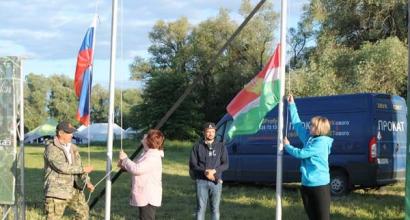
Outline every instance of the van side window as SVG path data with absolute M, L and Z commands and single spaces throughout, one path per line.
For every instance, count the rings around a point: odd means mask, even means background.
M 225 123 L 221 125 L 220 125 L 217 130 L 216 133 L 216 141 L 221 142 L 223 142 L 223 138 L 225 130 L 225 127 L 226 123 Z
M 234 121 L 230 120 L 225 123 L 226 124 L 226 128 L 224 132 L 224 136 L 222 137 L 224 137 L 224 141 L 225 143 L 229 143 L 231 140 L 228 135 L 228 132 L 232 125 L 232 122 Z

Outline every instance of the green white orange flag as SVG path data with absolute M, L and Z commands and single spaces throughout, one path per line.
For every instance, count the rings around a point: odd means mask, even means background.
M 271 110 L 279 103 L 280 95 L 279 67 L 280 63 L 280 45 L 278 45 L 274 53 L 266 65 L 234 98 L 227 107 L 227 112 L 231 115 L 234 120 L 232 125 L 228 132 L 230 138 L 237 135 L 250 134 L 256 133 L 259 129 L 267 113 Z

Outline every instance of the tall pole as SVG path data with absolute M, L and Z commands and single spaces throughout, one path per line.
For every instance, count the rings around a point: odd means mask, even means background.
M 406 166 L 405 187 L 405 218 L 406 220 L 410 220 L 410 168 L 410 144 L 409 146 L 410 140 L 410 134 L 409 129 L 410 119 L 408 116 L 407 118 L 407 132 L 406 153 Z M 407 115 L 409 116 L 410 112 L 409 108 L 410 100 L 410 45 L 410 30 L 409 32 L 410 26 L 410 0 L 408 0 L 407 20 L 408 42 L 407 40 L 408 46 L 408 69 L 407 90 Z
M 111 175 L 110 173 L 112 169 L 112 158 L 113 136 L 114 112 L 114 102 L 115 80 L 116 48 L 117 16 L 117 11 L 118 1 L 114 0 L 112 2 L 112 21 L 111 42 L 111 46 L 110 69 L 109 92 L 109 109 L 107 135 L 108 133 L 107 144 L 107 155 L 106 168 L 106 172 L 108 176 L 106 180 L 106 186 L 105 207 L 105 220 L 109 220 L 111 211 Z
M 280 38 L 280 67 L 279 71 L 280 77 L 280 95 L 278 117 L 278 126 L 277 149 L 277 160 L 276 183 L 276 220 L 282 220 L 282 201 L 281 203 L 282 195 L 282 171 L 283 149 L 283 113 L 284 109 L 283 105 L 285 89 L 285 75 L 286 53 L 286 35 L 287 25 L 286 21 L 287 17 L 287 0 L 281 0 L 281 15 Z
M 12 75 L 11 74 L 12 80 L 12 84 L 13 92 L 12 90 L 13 109 L 13 113 L 12 122 L 13 120 L 12 126 L 13 138 L 12 136 L 13 144 L 13 155 L 16 155 L 15 161 L 16 159 L 17 163 L 17 164 L 15 172 L 16 174 L 18 173 L 17 169 L 18 169 L 20 164 L 19 161 L 19 156 L 21 155 L 17 155 L 16 149 L 17 143 L 17 132 L 16 134 L 17 128 L 17 102 L 21 99 L 17 100 L 17 95 L 18 97 L 16 86 L 17 88 L 16 76 L 14 71 Z M 19 216 L 19 195 L 18 197 L 19 192 L 18 191 L 20 187 L 16 187 L 14 195 L 15 199 L 14 212 L 14 220 L 18 220 Z M 19 185 L 15 181 L 15 186 Z M 15 65 L 15 64 L 16 63 L 12 64 Z
M 20 163 L 20 182 L 21 188 L 20 186 L 21 200 L 21 216 L 23 220 L 25 220 L 26 219 L 25 214 L 25 183 L 24 185 L 25 179 L 24 172 L 25 164 L 24 159 L 25 161 L 24 154 L 25 156 L 24 149 L 24 82 L 23 65 L 23 61 L 20 57 L 20 81 L 19 96 L 20 100 L 19 101 L 20 103 L 19 107 L 20 107 L 19 111 L 20 119 L 19 123 L 20 143 L 19 159 Z

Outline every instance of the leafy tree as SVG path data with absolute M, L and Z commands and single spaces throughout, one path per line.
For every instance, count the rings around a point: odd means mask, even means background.
M 375 43 L 367 42 L 360 48 L 356 50 L 340 45 L 335 44 L 335 42 L 330 41 L 325 45 L 318 46 L 321 54 L 315 54 L 311 57 L 309 66 L 305 69 L 299 69 L 293 72 L 290 80 L 291 88 L 291 92 L 299 96 L 307 96 L 326 95 L 346 93 L 377 92 L 406 96 L 407 56 L 407 46 L 397 38 L 392 38 L 382 39 Z
M 152 75 L 152 79 L 147 82 L 146 88 L 142 94 L 143 102 L 139 105 L 131 107 L 131 116 L 135 122 L 136 128 L 141 128 L 146 129 L 153 128 L 159 121 L 182 93 L 186 87 L 188 82 L 183 74 L 179 73 L 172 74 L 168 73 L 157 73 Z M 198 105 L 192 96 L 189 96 L 174 113 L 165 124 L 162 129 L 167 137 L 170 137 L 180 139 L 193 139 L 197 137 L 196 131 L 200 126 L 202 122 L 202 118 L 200 113 L 198 113 Z
M 140 91 L 137 89 L 125 89 L 127 90 L 116 89 L 115 93 L 114 114 L 114 122 L 126 128 L 132 125 L 131 121 L 130 111 L 131 107 L 140 103 L 141 99 Z M 101 86 L 102 85 L 98 84 L 93 86 L 91 102 L 91 120 L 93 123 L 106 122 L 108 121 L 109 97 L 109 91 Z
M 148 50 L 152 54 L 151 65 L 156 68 L 163 69 L 171 69 L 177 72 L 186 72 L 188 67 L 188 53 L 189 49 L 188 44 L 188 36 L 190 29 L 190 25 L 186 17 L 182 17 L 174 22 L 166 23 L 162 20 L 158 21 L 151 32 L 150 31 L 149 37 L 152 43 Z
M 312 0 L 307 10 L 307 16 L 310 21 L 318 25 L 318 36 L 325 35 L 331 35 L 336 38 L 336 42 L 357 49 L 361 46 L 363 42 L 376 42 L 381 39 L 385 39 L 392 36 L 396 36 L 403 42 L 407 37 L 407 1 L 402 0 L 392 1 L 360 0 Z
M 47 109 L 46 107 L 48 91 L 48 87 L 47 78 L 42 75 L 38 75 L 31 73 L 26 76 L 25 82 L 26 80 L 24 91 L 25 122 L 25 126 L 29 131 L 35 128 L 39 125 L 46 121 L 48 117 Z
M 123 127 L 125 128 L 132 127 L 133 123 L 132 124 L 131 113 L 131 108 L 142 103 L 141 93 L 140 90 L 136 89 L 128 89 L 122 92 L 123 99 L 122 97 L 123 103 L 122 109 L 123 115 Z
M 109 98 L 109 94 L 108 90 L 104 88 L 101 85 L 97 84 L 92 88 L 91 99 L 91 121 L 95 123 L 102 122 L 107 122 L 108 120 L 108 116 Z
M 194 30 L 192 34 L 193 56 L 193 60 L 195 60 L 195 68 L 194 75 L 203 74 L 199 79 L 198 86 L 193 95 L 196 97 L 200 106 L 200 110 L 204 115 L 206 121 L 216 121 L 223 115 L 224 109 L 227 103 L 222 103 L 219 95 L 225 94 L 230 89 L 225 87 L 224 86 L 225 92 L 220 94 L 219 91 L 223 88 L 218 88 L 221 75 L 224 71 L 230 69 L 235 63 L 230 60 L 231 56 L 235 53 L 235 49 L 231 47 L 218 59 L 217 64 L 210 72 L 204 72 L 215 54 L 222 46 L 234 31 L 237 26 L 235 22 L 231 20 L 226 10 L 220 10 L 219 16 L 211 18 L 199 24 Z M 235 73 L 239 78 L 241 73 Z M 231 74 L 230 79 L 235 78 Z M 235 54 L 239 57 L 241 55 Z
M 313 33 L 312 27 L 307 21 L 301 22 L 299 22 L 297 28 L 290 28 L 288 32 L 289 38 L 290 55 L 291 57 L 289 62 L 289 66 L 293 69 L 303 67 L 307 65 L 308 58 L 313 48 L 307 46 L 312 37 Z
M 207 72 L 201 79 L 199 89 L 197 90 L 198 96 L 202 103 L 201 112 L 205 113 L 205 120 L 217 122 L 226 112 L 225 107 L 236 94 L 254 75 L 262 69 L 267 59 L 272 53 L 274 48 L 273 41 L 273 30 L 276 29 L 277 15 L 272 9 L 272 5 L 267 4 L 262 7 L 219 59 L 214 67 L 209 74 Z M 197 64 L 198 74 L 205 69 L 213 57 L 215 53 L 230 36 L 239 25 L 232 20 L 226 10 L 221 9 L 217 17 L 209 19 L 199 24 L 194 30 L 192 35 L 192 39 L 194 51 L 194 58 Z M 243 17 L 247 16 L 253 8 L 250 1 L 243 1 L 241 6 L 240 13 Z
M 357 51 L 357 65 L 355 69 L 359 86 L 354 92 L 363 91 L 388 93 L 389 94 L 396 94 L 405 97 L 407 92 L 407 45 L 395 37 L 384 39 L 374 44 L 370 43 L 365 43 L 361 49 L 362 50 Z
M 303 96 L 366 92 L 380 92 L 406 96 L 406 64 L 407 50 L 406 46 L 407 28 L 406 23 L 407 1 L 388 1 L 354 0 L 350 1 L 332 0 L 328 1 L 320 0 L 313 0 L 307 7 L 302 21 L 298 27 L 297 31 L 292 32 L 295 45 L 299 42 L 301 33 L 305 30 L 315 30 L 316 44 L 306 52 L 302 52 L 302 57 L 294 56 L 297 60 L 290 65 L 298 69 L 292 71 L 291 78 L 292 89 L 294 93 Z
M 73 87 L 73 80 L 64 75 L 52 75 L 48 80 L 50 87 L 47 107 L 48 109 L 49 116 L 56 119 L 58 121 L 67 120 L 74 124 L 78 123 L 75 118 L 76 118 L 77 107 L 77 103 Z
M 187 85 L 196 79 L 196 88 L 171 117 L 164 127 L 165 131 L 170 138 L 192 138 L 199 134 L 201 124 L 205 121 L 212 121 L 217 122 L 225 112 L 225 107 L 233 97 L 263 66 L 273 51 L 266 48 L 273 48 L 273 31 L 276 27 L 277 14 L 273 12 L 272 5 L 266 4 L 258 13 L 249 24 L 217 61 L 215 67 L 209 71 L 205 73 L 216 53 L 239 25 L 231 19 L 227 10 L 221 9 L 217 16 L 208 19 L 195 26 L 190 25 L 185 17 L 172 22 L 158 21 L 149 35 L 152 43 L 149 51 L 152 56 L 149 61 L 136 57 L 130 68 L 132 72 L 131 79 L 143 79 L 147 83 L 142 96 L 143 104 L 131 107 L 132 117 L 136 119 L 133 123 L 136 128 L 144 127 L 148 128 L 154 126 L 183 92 Z M 249 0 L 243 0 L 240 12 L 244 17 L 248 15 L 252 9 L 252 5 Z M 177 133 L 174 127 L 180 128 Z M 201 77 L 196 78 L 200 73 Z

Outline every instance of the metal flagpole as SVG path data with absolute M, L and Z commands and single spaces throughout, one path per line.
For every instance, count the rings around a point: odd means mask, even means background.
M 17 171 L 19 164 L 19 154 L 18 156 L 16 150 L 17 142 L 16 144 L 17 138 L 17 132 L 16 134 L 17 128 L 17 99 L 16 101 L 18 93 L 16 95 L 17 89 L 16 90 L 17 85 L 15 71 L 13 71 L 12 76 L 12 86 L 13 90 L 12 91 L 13 109 L 13 113 L 12 122 L 13 120 L 12 127 L 12 132 L 13 136 L 12 138 L 13 150 L 13 154 L 18 165 L 17 164 L 14 171 L 15 173 L 15 180 L 13 180 L 17 182 L 12 183 L 16 186 L 15 188 L 14 197 L 15 201 L 14 208 L 14 220 L 18 220 L 19 214 L 19 198 L 18 193 L 19 195 L 18 189 L 19 191 L 18 182 L 17 184 L 18 179 L 16 179 L 18 171 Z M 12 64 L 15 65 L 15 63 Z
M 287 0 L 281 0 L 281 13 L 280 50 L 280 66 L 279 70 L 280 76 L 280 95 L 278 117 L 278 126 L 277 149 L 277 160 L 276 183 L 276 220 L 282 220 L 282 205 L 281 201 L 282 193 L 282 170 L 283 148 L 283 105 L 285 89 L 285 74 L 286 52 L 286 30 L 287 26 L 286 22 L 287 16 Z
M 113 136 L 114 109 L 114 102 L 115 80 L 116 47 L 117 17 L 117 11 L 118 1 L 114 0 L 112 2 L 112 19 L 111 42 L 111 49 L 110 66 L 109 97 L 109 107 L 108 124 L 107 135 L 108 133 L 107 146 L 107 153 L 106 172 L 108 176 L 106 180 L 106 185 L 105 206 L 105 220 L 109 220 L 111 211 L 111 174 L 110 174 L 112 167 L 112 158 Z
M 19 111 L 20 118 L 19 122 L 20 144 L 19 156 L 20 166 L 20 191 L 22 200 L 21 201 L 21 216 L 23 220 L 27 219 L 26 218 L 25 213 L 25 181 L 24 171 L 25 165 L 25 161 L 24 163 L 25 158 L 24 153 L 25 155 L 24 140 L 24 80 L 23 65 L 23 61 L 20 57 L 20 84 L 19 93 L 20 103 L 19 107 L 20 107 Z

